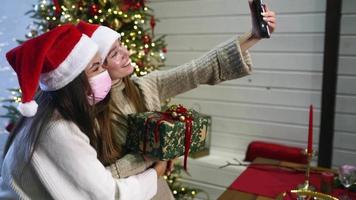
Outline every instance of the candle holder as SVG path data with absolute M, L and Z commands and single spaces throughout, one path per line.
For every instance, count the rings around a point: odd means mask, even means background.
M 311 161 L 314 155 L 314 151 L 308 153 L 306 148 L 304 152 L 303 152 L 307 157 L 307 164 L 305 176 L 305 182 L 302 184 L 298 185 L 298 190 L 307 191 L 315 191 L 316 189 L 315 187 L 310 184 L 310 171 Z
M 310 175 L 311 161 L 313 157 L 317 155 L 317 151 L 313 151 L 310 153 L 308 153 L 307 149 L 302 153 L 307 156 L 307 166 L 305 176 L 305 182 L 302 184 L 298 185 L 297 189 L 282 193 L 275 199 L 280 200 L 285 199 L 285 197 L 289 194 L 293 194 L 297 195 L 297 200 L 314 199 L 335 200 L 339 200 L 339 199 L 330 195 L 319 192 L 317 192 L 315 187 L 310 184 Z

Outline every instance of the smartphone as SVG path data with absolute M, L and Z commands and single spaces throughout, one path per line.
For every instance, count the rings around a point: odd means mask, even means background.
M 266 23 L 263 19 L 263 16 L 260 14 L 263 12 L 265 12 L 265 6 L 262 0 L 253 0 L 252 5 L 252 6 L 255 12 L 256 18 L 256 20 L 255 18 L 259 30 L 260 36 L 263 38 L 270 38 L 270 31 L 267 22 Z

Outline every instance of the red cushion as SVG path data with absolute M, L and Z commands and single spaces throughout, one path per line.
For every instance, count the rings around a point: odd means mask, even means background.
M 294 147 L 287 146 L 278 144 L 259 141 L 254 141 L 249 144 L 246 154 L 245 161 L 253 161 L 255 158 L 260 157 L 286 161 L 305 164 L 307 163 L 307 157 L 303 153 L 304 150 L 302 148 Z

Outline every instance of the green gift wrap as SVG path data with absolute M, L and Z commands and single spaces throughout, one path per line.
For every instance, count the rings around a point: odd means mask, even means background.
M 175 119 L 169 116 L 170 114 L 159 112 L 146 112 L 144 113 L 133 114 L 128 116 L 128 121 L 129 131 L 126 142 L 127 148 L 135 152 L 140 152 L 151 156 L 160 160 L 169 160 L 184 155 L 186 143 L 186 122 L 184 117 L 180 116 Z M 200 115 L 199 113 L 193 110 L 188 111 L 192 119 L 191 128 L 191 134 L 190 153 L 200 151 L 206 148 L 205 145 L 210 121 L 209 117 Z

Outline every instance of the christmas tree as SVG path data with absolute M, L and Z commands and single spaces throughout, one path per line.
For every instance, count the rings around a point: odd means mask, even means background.
M 164 39 L 164 35 L 156 38 L 154 32 L 157 21 L 153 15 L 153 10 L 148 7 L 145 0 L 39 0 L 39 4 L 33 5 L 32 9 L 26 13 L 30 15 L 34 20 L 29 27 L 29 32 L 24 36 L 28 39 L 35 37 L 62 24 L 69 23 L 75 24 L 82 20 L 90 23 L 101 24 L 109 27 L 115 30 L 121 34 L 121 43 L 129 50 L 135 70 L 133 75 L 138 76 L 143 76 L 163 66 L 165 61 L 166 45 Z M 167 181 L 176 199 L 194 199 L 197 193 L 202 192 L 201 190 L 192 188 L 180 182 L 182 166 L 178 163 L 170 176 L 164 176 Z M 7 110 L 7 114 L 1 116 L 9 119 L 9 125 L 5 128 L 10 132 L 18 118 L 21 116 L 16 108 L 21 99 L 21 91 L 18 89 L 10 89 L 11 97 L 2 101 L 8 104 L 2 106 Z
M 164 35 L 160 37 L 156 38 L 154 34 L 154 29 L 156 25 L 156 20 L 152 14 L 152 9 L 146 6 L 146 2 L 143 0 L 81 0 L 55 0 L 51 1 L 45 0 L 41 0 L 38 4 L 33 6 L 33 9 L 28 12 L 34 20 L 33 24 L 30 31 L 27 35 L 27 39 L 38 35 L 64 23 L 71 23 L 75 24 L 82 20 L 92 23 L 105 25 L 115 30 L 121 34 L 121 42 L 131 53 L 131 59 L 135 68 L 135 75 L 142 76 L 164 65 L 166 46 L 164 39 Z

